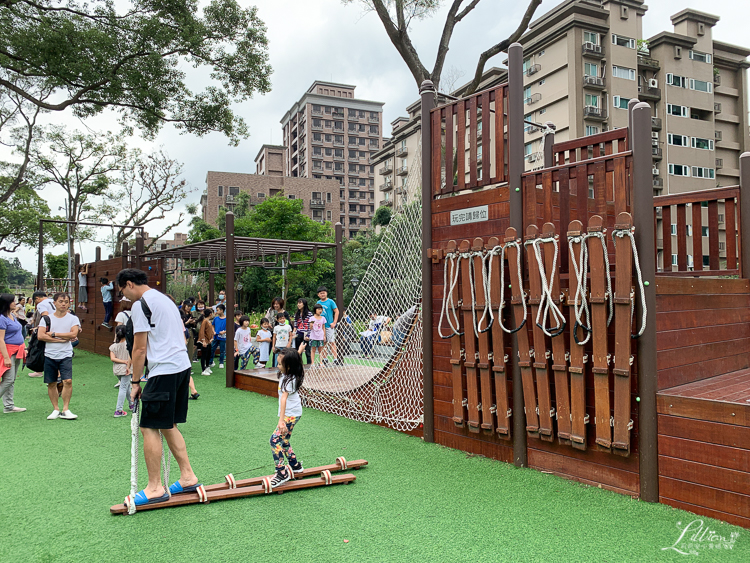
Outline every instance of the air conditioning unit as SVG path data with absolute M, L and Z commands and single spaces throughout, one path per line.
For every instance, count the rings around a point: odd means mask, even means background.
M 652 138 L 654 139 L 658 139 L 660 133 L 652 131 Z
M 649 88 L 658 88 L 658 80 L 653 78 L 651 79 L 649 79 L 649 83 L 648 84 Z
M 536 153 L 531 153 L 533 154 L 530 154 L 528 159 L 530 163 L 531 162 L 536 162 L 539 157 L 540 156 Z
M 652 146 L 657 147 L 659 146 L 659 142 L 658 138 L 654 137 L 653 139 L 652 137 Z
M 652 174 L 653 176 L 657 176 L 659 175 L 659 171 L 658 168 L 654 167 L 652 169 Z

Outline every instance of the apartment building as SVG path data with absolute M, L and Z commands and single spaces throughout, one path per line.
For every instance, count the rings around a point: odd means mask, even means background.
M 175 233 L 172 239 L 161 238 L 154 240 L 153 237 L 149 236 L 148 232 L 144 232 L 144 247 L 150 251 L 160 250 L 163 248 L 176 248 L 188 244 L 188 235 L 183 233 Z M 165 270 L 172 272 L 172 279 L 176 281 L 183 281 L 187 275 L 180 270 L 181 260 L 173 258 L 166 258 L 164 265 Z
M 375 172 L 370 162 L 370 155 L 382 147 L 382 109 L 384 103 L 355 98 L 355 86 L 316 80 L 297 102 L 289 109 L 281 120 L 284 143 L 286 147 L 284 173 L 293 178 L 307 178 L 331 180 L 337 182 L 339 189 L 339 201 L 338 218 L 344 227 L 345 236 L 353 238 L 359 230 L 370 227 L 375 208 Z
M 303 201 L 302 213 L 316 221 L 323 222 L 329 221 L 334 223 L 339 221 L 340 185 L 336 180 L 321 178 L 289 177 L 284 175 L 285 155 L 287 150 L 284 146 L 270 145 L 263 145 L 255 158 L 256 174 L 209 171 L 206 177 L 206 190 L 201 198 L 203 220 L 215 226 L 222 209 L 231 210 L 236 206 L 236 196 L 242 192 L 248 193 L 250 206 L 258 205 L 270 197 L 280 196 Z

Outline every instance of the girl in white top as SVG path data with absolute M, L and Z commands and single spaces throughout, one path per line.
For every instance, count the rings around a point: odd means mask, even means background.
M 271 486 L 275 487 L 289 480 L 291 476 L 290 467 L 293 472 L 302 471 L 303 467 L 291 447 L 290 439 L 294 426 L 299 420 L 302 414 L 301 400 L 298 392 L 304 381 L 304 369 L 301 357 L 306 345 L 303 341 L 298 350 L 286 349 L 279 353 L 278 359 L 279 373 L 279 384 L 278 388 L 279 400 L 278 422 L 277 427 L 271 437 L 270 442 L 276 469 L 276 473 L 271 481 Z M 285 455 L 290 468 L 285 467 L 284 462 Z

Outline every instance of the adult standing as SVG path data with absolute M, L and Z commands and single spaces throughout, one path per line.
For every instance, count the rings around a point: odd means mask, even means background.
M 278 324 L 277 315 L 280 313 L 284 314 L 284 316 L 291 325 L 291 316 L 284 309 L 285 302 L 283 298 L 279 297 L 275 297 L 272 301 L 271 306 L 268 310 L 265 317 L 270 321 L 272 331 Z
M 78 417 L 69 410 L 69 406 L 72 394 L 72 366 L 73 348 L 72 341 L 76 339 L 81 326 L 78 317 L 69 313 L 70 299 L 67 293 L 60 292 L 53 295 L 55 313 L 49 316 L 49 327 L 45 320 L 41 320 L 38 330 L 38 338 L 46 343 L 45 350 L 44 380 L 48 388 L 48 394 L 53 406 L 53 411 L 47 418 L 51 420 L 58 418 L 72 420 Z M 58 388 L 58 376 L 62 381 L 63 388 L 60 396 Z M 59 410 L 59 399 L 61 395 L 63 400 L 63 409 Z
M 14 406 L 14 385 L 16 376 L 22 365 L 25 354 L 23 331 L 22 326 L 12 313 L 15 303 L 15 297 L 10 294 L 1 294 L 0 299 L 0 353 L 2 353 L 3 361 L 0 365 L 0 397 L 2 397 L 4 413 L 12 413 L 25 412 L 25 408 Z
M 42 316 L 54 314 L 55 307 L 52 299 L 48 297 L 46 293 L 42 291 L 37 291 L 32 294 L 32 300 L 34 307 L 34 312 L 32 318 L 32 329 L 37 330 Z M 43 372 L 30 372 L 28 377 L 43 377 Z
M 328 292 L 325 286 L 318 287 L 318 295 L 319 299 L 317 303 L 323 306 L 323 315 L 326 319 L 326 347 L 323 348 L 322 357 L 323 364 L 327 366 L 327 349 L 329 346 L 334 358 L 335 365 L 344 365 L 337 357 L 337 353 L 335 341 L 336 337 L 336 327 L 339 315 L 339 310 L 334 300 L 328 298 Z
M 187 415 L 191 366 L 185 342 L 183 324 L 178 310 L 167 296 L 149 287 L 147 273 L 136 269 L 124 269 L 118 273 L 116 282 L 125 296 L 133 302 L 132 319 L 134 338 L 132 354 L 132 383 L 131 400 L 142 398 L 140 426 L 143 437 L 144 455 L 148 473 L 148 486 L 135 494 L 135 506 L 167 501 L 171 494 L 194 491 L 199 484 L 190 464 L 184 439 L 176 424 L 185 423 Z M 168 492 L 161 487 L 161 471 L 162 445 L 159 434 L 160 430 L 180 468 L 180 479 L 171 485 Z M 143 373 L 147 358 L 149 370 L 147 376 Z M 145 388 L 140 388 L 143 376 L 146 380 Z
M 102 297 L 102 301 L 105 311 L 105 317 L 101 325 L 111 329 L 109 322 L 111 320 L 113 313 L 113 296 L 114 288 L 113 283 L 109 281 L 107 277 L 101 277 L 100 280 Z

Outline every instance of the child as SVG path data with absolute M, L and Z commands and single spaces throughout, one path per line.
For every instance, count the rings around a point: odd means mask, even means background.
M 277 367 L 277 356 L 282 350 L 288 347 L 292 338 L 293 330 L 284 313 L 277 313 L 277 324 L 274 328 L 273 333 L 273 342 L 272 346 L 274 351 L 273 366 Z
M 88 302 L 87 287 L 87 278 L 89 267 L 89 263 L 84 265 L 80 265 L 78 271 L 78 282 L 79 286 L 78 299 L 78 309 L 82 309 L 86 313 L 88 310 L 85 304 Z
M 326 319 L 322 316 L 323 306 L 317 303 L 313 308 L 313 316 L 311 322 L 310 321 L 311 329 L 309 335 L 310 340 L 309 344 L 311 349 L 313 366 L 314 366 L 316 354 L 320 353 L 325 343 L 325 329 Z
M 235 333 L 241 326 L 240 318 L 244 315 L 243 314 L 240 310 L 236 309 L 235 308 L 234 315 L 234 323 Z
M 226 336 L 227 318 L 225 312 L 226 306 L 218 303 L 215 309 L 215 315 L 212 322 L 215 332 L 215 337 L 212 345 L 209 368 L 213 367 L 215 354 L 217 347 L 219 350 L 219 368 L 224 369 L 224 362 L 226 351 Z
M 215 333 L 211 320 L 213 313 L 212 308 L 205 308 L 202 315 L 198 319 L 197 323 L 199 327 L 199 332 L 196 344 L 197 349 L 200 350 L 202 375 L 206 376 L 211 375 L 212 372 L 209 366 L 211 362 L 212 358 L 210 357 L 212 350 L 211 344 Z
M 252 345 L 251 335 L 251 331 L 249 327 L 250 320 L 248 316 L 241 316 L 239 320 L 240 322 L 240 328 L 237 329 L 234 340 L 234 369 L 237 370 L 240 358 L 242 362 L 241 369 L 245 370 L 251 355 L 253 358 L 253 363 L 254 367 L 259 368 L 264 366 L 260 362 L 260 352 L 258 348 Z
M 119 380 L 119 390 L 114 418 L 128 416 L 123 410 L 126 396 L 128 399 L 129 407 L 132 412 L 133 404 L 130 400 L 131 382 L 130 384 L 131 359 L 126 347 L 126 327 L 120 324 L 115 331 L 116 341 L 109 346 L 110 354 L 110 358 L 113 363 L 113 371 L 115 375 Z
M 265 366 L 269 359 L 272 342 L 272 333 L 270 329 L 270 321 L 266 318 L 261 318 L 261 328 L 256 335 L 256 343 L 260 350 L 260 361 L 263 366 Z
M 298 392 L 304 380 L 304 369 L 300 355 L 307 345 L 303 342 L 298 350 L 287 348 L 278 355 L 279 369 L 279 384 L 278 389 L 279 401 L 278 422 L 277 427 L 271 437 L 270 442 L 276 469 L 276 473 L 271 481 L 271 486 L 275 487 L 282 484 L 291 478 L 291 472 L 284 465 L 284 457 L 286 456 L 289 466 L 295 473 L 303 470 L 302 464 L 297 458 L 290 444 L 290 438 L 295 424 L 299 421 L 302 414 L 301 400 Z
M 100 279 L 102 297 L 102 301 L 105 311 L 104 321 L 100 324 L 108 329 L 112 327 L 109 325 L 113 312 L 113 300 L 112 296 L 114 289 L 113 282 L 109 282 L 108 278 L 102 276 Z
M 300 298 L 297 303 L 297 310 L 294 319 L 294 329 L 296 333 L 296 338 L 293 345 L 298 348 L 302 342 L 306 342 L 308 346 L 305 351 L 305 353 L 308 365 L 312 363 L 309 340 L 310 325 L 313 315 L 308 306 L 308 303 L 306 299 Z

